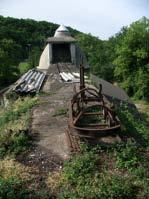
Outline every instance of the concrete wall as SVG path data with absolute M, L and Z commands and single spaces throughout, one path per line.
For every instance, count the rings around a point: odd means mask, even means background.
M 52 44 L 49 44 L 49 64 L 53 63 L 52 62 Z
M 71 60 L 72 64 L 76 65 L 76 48 L 75 44 L 71 43 L 73 44 L 70 44 Z
M 77 66 L 78 67 L 79 67 L 81 63 L 82 65 L 82 57 L 83 59 L 83 64 L 85 68 L 89 68 L 89 67 L 86 57 L 84 53 L 80 48 L 79 46 L 78 46 L 74 43 L 70 43 L 70 48 L 71 60 L 72 64 Z M 48 70 L 48 69 L 52 63 L 53 58 L 52 57 L 52 44 L 50 43 L 48 43 L 45 48 L 41 55 L 39 63 L 39 66 L 36 68 L 43 70 Z
M 51 57 L 50 55 L 51 49 L 51 45 L 50 47 L 48 43 L 41 55 L 39 63 L 38 69 L 45 70 L 47 70 L 48 69 L 50 65 L 50 61 Z

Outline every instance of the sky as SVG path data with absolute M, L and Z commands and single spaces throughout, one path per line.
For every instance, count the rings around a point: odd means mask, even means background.
M 29 18 L 34 19 L 39 21 L 43 20 L 59 24 L 63 24 L 69 26 L 78 30 L 86 33 L 90 33 L 95 36 L 99 37 L 101 39 L 107 39 L 113 35 L 120 31 L 123 26 L 127 26 L 144 16 L 149 17 L 149 0 L 0 0 L 0 15 L 4 16 L 8 16 L 18 18 Z

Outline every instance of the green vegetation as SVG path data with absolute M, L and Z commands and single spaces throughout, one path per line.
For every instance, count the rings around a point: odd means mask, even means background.
M 80 155 L 76 155 L 68 162 L 64 166 L 62 172 L 58 175 L 52 176 L 54 175 L 50 175 L 48 181 L 49 185 L 53 190 L 53 194 L 55 194 L 57 198 L 69 198 L 80 199 L 78 198 L 86 199 L 84 198 L 92 199 L 96 198 L 107 199 L 113 199 L 117 198 L 122 199 L 128 198 L 130 199 L 135 198 L 139 199 L 145 197 L 147 198 L 148 194 L 146 177 L 147 166 L 146 169 L 140 166 L 139 168 L 135 168 L 133 164 L 128 167 L 136 169 L 132 172 L 125 167 L 123 167 L 118 164 L 118 160 L 120 160 L 120 156 L 115 156 L 118 158 L 114 163 L 114 156 L 117 151 L 113 152 L 113 148 L 109 153 L 109 150 L 102 151 L 94 148 L 94 149 L 84 149 Z M 111 165 L 105 167 L 105 163 L 109 164 L 111 160 L 114 164 L 113 168 L 110 168 Z M 103 160 L 103 152 L 105 156 L 110 157 L 110 159 Z M 125 164 L 125 159 L 121 158 L 121 163 Z M 132 158 L 132 163 L 133 161 L 134 155 Z M 121 169 L 125 168 L 125 170 Z M 141 174 L 144 173 L 144 175 Z
M 25 183 L 23 182 L 22 182 L 16 179 L 10 179 L 12 178 L 5 180 L 7 179 L 4 179 L 0 178 L 0 198 L 3 199 L 17 199 L 15 198 L 20 199 L 24 198 L 23 199 L 35 198 L 33 194 L 29 189 L 25 189 L 23 185 Z
M 19 71 L 17 67 L 16 66 L 19 61 L 20 48 L 21 48 L 18 44 L 11 39 L 6 39 L 5 37 L 1 39 L 0 40 L 0 87 L 3 87 L 8 85 L 16 80 L 19 73 Z
M 29 70 L 30 68 L 30 66 L 28 62 L 21 62 L 19 65 L 20 74 L 22 75 L 23 74 Z
M 88 116 L 85 116 L 84 118 L 84 116 L 80 118 L 77 124 L 79 127 L 83 127 L 88 125 L 89 124 L 97 124 L 101 123 L 105 124 L 105 121 L 103 117 L 101 115 L 99 118 L 99 115 L 92 115 Z
M 98 38 L 93 36 L 90 34 L 83 34 L 81 33 L 76 36 L 77 42 L 78 40 L 79 45 L 83 50 L 88 58 L 89 64 L 91 67 L 90 72 L 111 82 L 113 82 L 114 74 L 114 66 L 112 62 L 113 60 L 115 43 L 111 43 L 111 39 L 110 39 L 107 41 L 103 41 Z
M 82 127 L 87 125 L 91 123 L 93 124 L 97 124 L 101 123 L 105 124 L 106 122 L 103 115 L 85 115 L 87 116 L 82 116 L 79 120 L 77 124 L 78 126 Z M 86 108 L 86 112 L 91 112 L 95 113 L 96 112 L 101 112 L 102 114 L 102 108 L 100 106 L 96 105 Z
M 53 116 L 53 117 L 60 116 L 66 116 L 68 112 L 68 109 L 66 108 L 61 108 L 57 110 L 56 110 Z
M 0 199 L 13 199 L 18 198 L 22 199 L 35 198 L 36 193 L 32 188 L 28 186 L 32 181 L 34 176 L 30 175 L 31 169 L 26 166 L 24 166 L 20 163 L 13 159 L 17 155 L 24 151 L 29 149 L 31 137 L 28 132 L 29 122 L 30 117 L 29 116 L 30 110 L 37 102 L 37 98 L 25 97 L 27 98 L 20 98 L 15 101 L 11 101 L 7 108 L 1 109 L 0 122 Z
M 0 157 L 3 157 L 9 154 L 17 154 L 22 151 L 25 150 L 29 143 L 30 138 L 28 133 L 29 119 L 29 112 L 32 107 L 37 103 L 37 98 L 30 98 L 29 97 L 22 99 L 18 99 L 15 103 L 11 104 L 8 108 L 1 113 L 0 120 Z
M 22 199 L 22 198 L 26 199 L 31 198 L 35 198 L 35 194 L 33 190 L 31 188 L 29 189 L 26 184 L 30 184 L 30 182 L 33 178 L 33 176 L 29 174 L 30 170 L 30 168 L 19 163 L 17 163 L 14 159 L 8 158 L 4 158 L 6 159 L 0 160 L 0 198 L 3 199 L 13 199 L 17 198 Z
M 123 135 L 132 136 L 137 140 L 137 142 L 141 144 L 142 146 L 143 144 L 147 145 L 149 141 L 149 129 L 147 124 L 146 124 L 134 115 L 136 114 L 132 112 L 130 108 L 128 108 L 127 103 L 126 105 L 122 105 L 117 111 L 117 113 L 123 126 L 123 132 L 122 130 Z
M 148 61 L 149 57 L 149 19 L 148 19 L 144 17 L 142 19 L 138 21 L 131 24 L 129 28 L 126 28 L 124 32 L 122 33 L 121 38 L 119 41 L 118 45 L 116 45 L 116 57 L 114 61 L 115 66 L 115 70 L 114 72 L 115 76 L 131 97 L 133 95 L 137 98 L 144 98 L 148 99 L 149 97 L 148 86 L 149 88 L 149 65 Z

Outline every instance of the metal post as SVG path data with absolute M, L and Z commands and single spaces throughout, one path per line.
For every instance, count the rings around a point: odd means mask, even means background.
M 84 70 L 83 61 L 83 57 L 81 57 L 80 71 L 80 90 L 81 90 L 85 88 L 84 75 Z
M 84 75 L 84 70 L 83 61 L 83 57 L 81 57 L 80 71 L 80 90 L 81 90 L 85 88 Z M 82 103 L 85 97 L 85 93 L 83 91 L 81 94 L 81 99 Z

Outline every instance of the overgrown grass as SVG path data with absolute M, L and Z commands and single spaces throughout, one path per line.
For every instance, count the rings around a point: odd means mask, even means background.
M 22 151 L 25 150 L 29 143 L 30 137 L 28 133 L 29 120 L 30 116 L 29 117 L 30 110 L 37 102 L 37 98 L 31 98 L 27 97 L 25 98 L 19 99 L 14 103 L 9 105 L 9 107 L 2 112 L 0 118 L 0 157 L 3 157 L 8 154 L 17 154 Z
M 149 129 L 147 125 L 142 121 L 139 118 L 137 119 L 128 107 L 126 103 L 125 105 L 122 105 L 118 110 L 117 108 L 117 113 L 123 126 L 124 127 L 122 131 L 123 135 L 128 135 L 133 137 L 136 141 L 142 145 L 144 145 L 142 144 L 148 145 L 149 141 Z
M 101 168 L 100 156 L 98 150 L 93 149 L 91 150 L 85 150 L 80 154 L 75 156 L 68 162 L 64 166 L 63 170 L 59 175 L 55 175 L 56 178 L 53 181 L 53 177 L 54 176 L 50 175 L 48 181 L 51 188 L 54 188 L 54 194 L 55 192 L 56 198 L 61 198 L 86 199 L 92 199 L 96 198 L 103 199 L 113 199 L 117 198 L 122 199 L 126 198 L 130 199 L 135 198 L 136 193 L 139 186 L 133 182 L 134 178 L 130 176 L 122 176 L 121 173 L 111 173 L 105 169 L 104 172 Z M 57 181 L 57 184 L 54 182 Z M 54 187 L 53 186 L 54 183 Z
M 34 191 L 28 189 L 24 187 L 24 182 L 21 181 L 15 178 L 6 179 L 0 178 L 0 198 L 3 199 L 32 199 L 36 198 L 35 195 Z
M 13 199 L 20 198 L 18 199 L 26 198 L 24 199 L 30 198 L 34 198 L 35 194 L 33 190 L 30 188 L 28 188 L 28 186 L 33 178 L 33 176 L 29 173 L 31 172 L 31 168 L 28 167 L 23 165 L 22 164 L 17 162 L 13 159 L 7 157 L 6 159 L 0 160 L 0 198 L 3 199 Z
M 81 127 L 85 126 L 91 123 L 97 124 L 99 123 L 103 124 L 101 123 L 105 124 L 106 121 L 105 120 L 103 116 L 104 115 L 88 115 L 87 117 L 87 114 L 84 118 L 84 116 L 79 119 L 79 121 L 77 125 Z M 93 112 L 91 113 L 97 112 L 101 112 L 102 110 L 102 108 L 96 105 L 97 106 L 94 106 L 86 108 L 86 112 Z
M 60 116 L 66 116 L 68 112 L 68 109 L 66 108 L 59 108 L 61 109 L 57 109 L 53 115 L 53 117 Z
M 38 103 L 36 98 L 25 97 L 27 98 L 21 98 L 12 103 L 5 109 L 1 110 L 0 121 L 0 198 L 3 199 L 32 199 L 36 198 L 36 194 L 34 190 L 28 185 L 34 180 L 31 174 L 31 168 L 24 166 L 11 158 L 28 148 L 30 141 L 30 137 L 28 131 L 30 115 L 30 111 L 33 106 Z
M 5 157 L 5 158 L 0 160 L 0 178 L 8 179 L 11 178 L 11 179 L 13 178 L 17 178 L 23 181 L 23 180 L 25 181 L 29 179 L 29 178 L 32 179 L 32 175 L 28 174 L 31 172 L 31 168 L 27 166 L 25 166 L 20 163 L 19 163 L 13 159 L 9 157 Z

